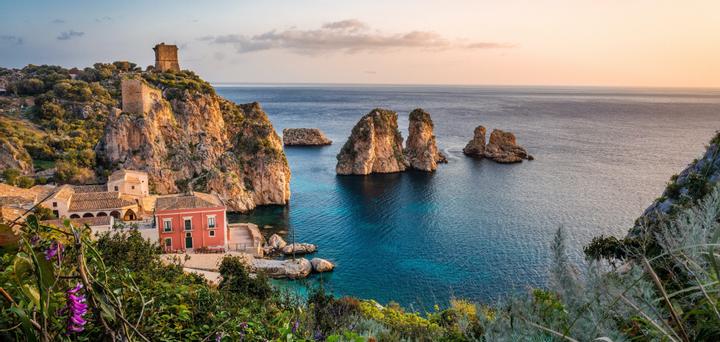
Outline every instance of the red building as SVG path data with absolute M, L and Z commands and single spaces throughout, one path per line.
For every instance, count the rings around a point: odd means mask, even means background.
M 209 194 L 195 192 L 190 194 L 159 197 L 156 202 L 155 209 L 155 220 L 159 235 L 159 242 L 166 252 L 190 251 L 205 248 L 213 250 L 224 249 L 227 245 L 227 226 L 226 207 L 217 196 Z

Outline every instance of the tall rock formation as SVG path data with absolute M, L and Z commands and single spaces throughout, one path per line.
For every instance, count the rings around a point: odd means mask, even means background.
M 486 144 L 486 129 L 483 125 L 475 127 L 473 138 L 471 141 L 470 140 L 463 150 L 463 153 L 467 155 L 480 158 L 484 157 Z
M 419 108 L 412 111 L 409 116 L 409 134 L 406 144 L 405 155 L 410 166 L 415 169 L 425 171 L 434 171 L 437 167 L 437 163 L 446 163 L 447 159 L 438 149 L 436 145 L 436 139 L 433 131 L 434 127 L 430 114 Z
M 97 154 L 107 167 L 142 170 L 148 172 L 152 191 L 161 194 L 174 193 L 191 190 L 217 193 L 228 205 L 230 210 L 247 211 L 258 205 L 273 204 L 287 204 L 290 196 L 290 170 L 282 148 L 282 144 L 267 116 L 258 103 L 237 105 L 210 92 L 193 91 L 180 88 L 165 88 L 162 92 L 154 86 L 145 83 L 136 98 L 123 99 L 124 104 L 140 100 L 141 104 L 129 107 L 135 112 L 115 110 L 111 112 L 103 136 L 95 149 Z
M 389 110 L 377 108 L 361 118 L 354 127 L 350 136 L 337 156 L 336 173 L 342 175 L 366 175 L 372 173 L 388 173 L 405 171 L 409 165 L 403 153 L 403 139 L 397 124 L 397 113 Z

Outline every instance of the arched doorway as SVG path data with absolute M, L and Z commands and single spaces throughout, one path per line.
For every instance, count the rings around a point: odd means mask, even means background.
M 103 217 L 108 216 L 107 213 L 103 212 L 98 212 L 100 213 L 97 213 L 96 217 Z
M 72 219 L 76 219 L 81 217 L 77 214 L 71 214 L 70 217 Z
M 137 220 L 137 216 L 133 210 L 132 209 L 128 209 L 125 213 L 123 217 L 123 220 L 126 221 L 130 221 Z
M 110 216 L 114 217 L 116 219 L 120 219 L 121 214 L 120 213 L 119 211 L 112 211 L 111 213 L 110 211 Z
M 91 213 L 86 213 L 81 217 L 86 218 L 91 218 L 95 216 Z

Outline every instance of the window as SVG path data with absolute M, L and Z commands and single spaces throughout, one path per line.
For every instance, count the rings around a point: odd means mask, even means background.
M 134 190 L 135 188 L 134 184 L 132 187 L 131 185 L 131 189 Z
M 209 217 L 208 218 L 208 228 L 212 229 L 216 227 L 216 221 L 215 216 L 211 216 Z
M 57 207 L 57 202 L 53 202 L 53 207 Z
M 59 218 L 60 217 L 59 212 L 58 210 L 54 210 L 52 211 L 54 216 L 57 218 Z
M 163 222 L 163 224 L 164 232 L 168 232 L 172 231 L 172 223 L 171 219 L 165 219 Z
M 209 236 L 212 237 L 216 236 L 215 235 L 215 230 L 210 230 L 209 232 Z
M 119 191 L 119 190 L 118 186 L 114 186 L 114 191 L 117 191 L 115 192 Z
M 172 245 L 172 239 L 170 238 L 166 238 L 165 237 L 164 242 L 165 247 L 171 247 Z
M 184 227 L 186 231 L 192 230 L 192 223 L 191 219 L 185 219 L 184 222 Z

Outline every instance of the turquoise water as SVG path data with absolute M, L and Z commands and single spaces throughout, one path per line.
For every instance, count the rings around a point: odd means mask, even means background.
M 335 144 L 317 148 L 298 147 L 285 149 L 292 172 L 290 207 L 263 207 L 246 216 L 233 218 L 274 226 L 265 233 L 280 232 L 290 239 L 319 245 L 317 256 L 336 262 L 336 272 L 309 278 L 309 283 L 321 282 L 336 294 L 372 298 L 384 303 L 393 300 L 407 307 L 428 308 L 435 304 L 443 306 L 454 296 L 486 303 L 528 287 L 546 285 L 551 241 L 559 225 L 567 229 L 573 260 L 582 261 L 582 247 L 598 234 L 622 236 L 645 207 L 661 193 L 669 177 L 699 155 L 715 130 L 720 129 L 720 91 L 582 88 L 333 86 L 218 86 L 218 94 L 237 102 L 260 101 L 278 132 L 287 127 L 316 127 L 322 129 Z M 335 176 L 335 157 L 357 120 L 375 106 L 398 110 L 400 128 L 407 137 L 407 115 L 413 108 L 422 107 L 431 113 L 439 146 L 450 159 L 434 173 L 411 172 L 368 176 Z M 463 157 L 461 150 L 478 124 L 512 131 L 537 160 L 511 166 Z M 286 282 L 286 286 L 303 287 L 306 282 Z

